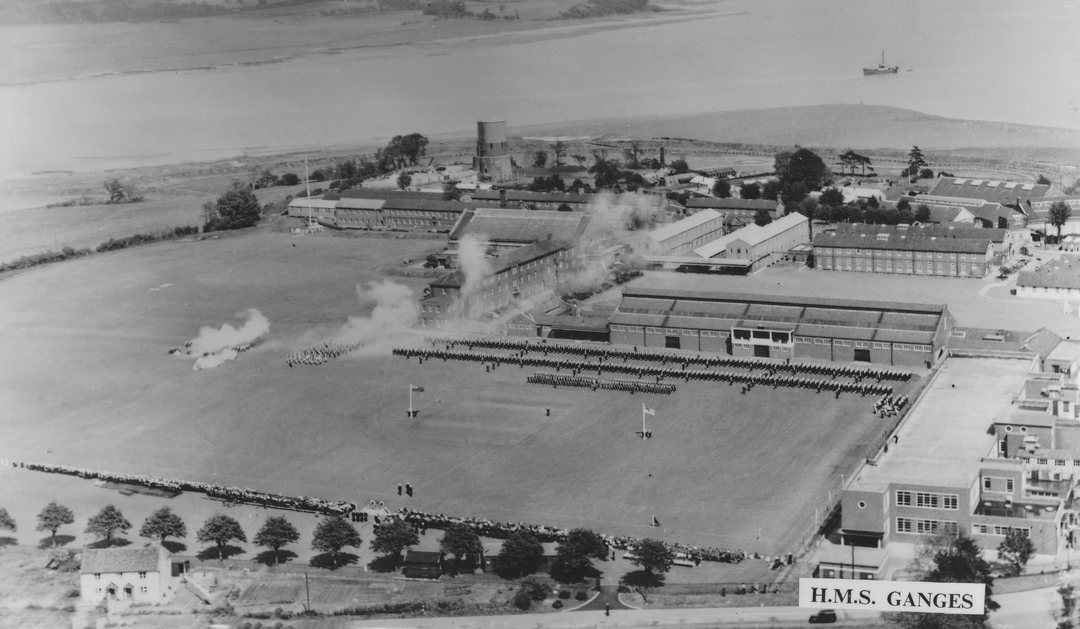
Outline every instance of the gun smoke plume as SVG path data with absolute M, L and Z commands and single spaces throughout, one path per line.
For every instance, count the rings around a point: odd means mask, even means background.
M 224 349 L 252 343 L 269 331 L 269 320 L 256 309 L 249 307 L 241 316 L 247 316 L 247 321 L 239 328 L 235 328 L 227 323 L 218 328 L 207 326 L 202 327 L 198 336 L 190 342 L 189 354 L 200 355 L 217 352 Z
M 347 322 L 337 334 L 335 340 L 344 344 L 364 343 L 363 347 L 352 354 L 362 354 L 386 353 L 406 335 L 419 318 L 419 308 L 409 287 L 389 280 L 369 282 L 366 291 L 361 285 L 357 285 L 357 295 L 362 303 L 374 301 L 375 305 L 370 314 L 366 316 L 350 316 Z

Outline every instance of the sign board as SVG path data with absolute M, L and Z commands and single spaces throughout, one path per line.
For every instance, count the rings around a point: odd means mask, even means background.
M 874 610 L 886 612 L 908 612 L 977 615 L 984 614 L 985 600 L 985 584 L 885 581 L 840 579 L 801 578 L 799 590 L 799 606 L 804 608 L 860 610 Z

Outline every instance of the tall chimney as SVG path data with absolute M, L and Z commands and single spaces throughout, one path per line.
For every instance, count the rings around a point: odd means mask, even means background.
M 662 167 L 666 166 L 665 159 L 665 149 L 662 145 L 660 148 L 660 155 L 659 160 L 661 168 Z
M 501 189 L 499 196 L 500 197 L 499 206 L 501 208 L 507 208 L 507 193 L 506 189 Z

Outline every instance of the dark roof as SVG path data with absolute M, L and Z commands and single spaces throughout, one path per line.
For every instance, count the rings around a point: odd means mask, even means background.
M 496 257 L 488 260 L 492 270 L 491 275 L 499 273 L 517 265 L 521 265 L 571 247 L 571 243 L 555 240 L 541 240 L 526 246 L 507 251 Z M 461 269 L 457 269 L 440 277 L 428 285 L 435 287 L 462 287 L 465 282 L 465 272 Z
M 386 199 L 382 209 L 387 210 L 416 210 L 450 212 L 462 212 L 468 209 L 474 209 L 479 206 L 476 204 L 468 204 L 457 201 L 437 199 L 397 198 Z
M 596 195 L 559 192 L 539 192 L 516 190 L 506 190 L 506 199 L 511 202 L 533 202 L 579 204 L 586 204 L 592 201 Z M 471 194 L 472 200 L 495 201 L 500 201 L 502 190 L 482 190 Z
M 618 310 L 611 318 L 611 323 L 705 329 L 729 329 L 733 326 L 755 326 L 765 322 L 774 328 L 791 330 L 797 335 L 831 337 L 906 343 L 932 343 L 946 311 L 945 306 L 886 302 L 798 297 L 778 297 L 757 295 L 645 288 L 641 289 L 625 288 Z
M 378 189 L 350 188 L 340 193 L 340 198 L 354 198 L 383 199 L 387 201 L 405 199 L 441 199 L 441 192 L 427 192 L 405 191 L 386 189 Z M 323 197 L 328 198 L 329 194 Z
M 84 574 L 97 573 L 144 572 L 157 572 L 159 552 L 166 552 L 158 545 L 136 548 L 130 547 L 99 549 L 85 549 L 82 553 L 81 568 L 80 572 Z
M 775 211 L 780 203 L 774 200 L 756 199 L 712 198 L 692 198 L 687 201 L 686 207 L 695 209 L 704 208 L 719 210 L 750 210 L 755 211 L 760 210 Z
M 888 250 L 921 251 L 959 253 L 985 253 L 992 243 L 990 238 L 920 237 L 916 235 L 890 234 L 888 240 L 878 240 L 876 235 L 853 233 L 819 233 L 814 236 L 813 247 L 831 247 Z
M 863 233 L 875 236 L 882 233 L 889 234 L 891 239 L 896 235 L 903 235 L 919 237 L 957 238 L 967 238 L 988 239 L 996 243 L 1003 243 L 1009 230 L 994 228 L 986 228 L 973 225 L 951 225 L 917 224 L 905 226 L 900 226 L 857 223 L 841 223 L 836 225 L 834 229 L 818 230 L 822 233 L 832 232 L 850 234 L 859 234 Z
M 448 237 L 451 242 L 471 233 L 491 242 L 527 243 L 548 239 L 576 242 L 586 230 L 592 218 L 588 214 L 580 212 L 560 212 L 553 210 L 530 211 L 530 210 L 480 207 L 473 210 L 468 210 L 461 215 Z
M 757 294 L 704 291 L 692 291 L 626 286 L 623 291 L 624 300 L 627 296 L 692 300 L 702 300 L 722 303 L 771 304 L 786 306 L 873 310 L 880 310 L 888 312 L 898 312 L 940 315 L 946 310 L 946 306 L 921 303 L 839 299 L 814 297 L 761 295 Z
M 996 180 L 982 180 L 966 178 L 942 177 L 929 192 L 929 195 L 982 199 L 1007 205 L 1045 196 L 1050 189 L 1050 185 L 1012 182 Z
M 440 552 L 434 551 L 424 551 L 408 550 L 405 555 L 404 562 L 407 564 L 436 564 L 440 561 L 442 556 Z

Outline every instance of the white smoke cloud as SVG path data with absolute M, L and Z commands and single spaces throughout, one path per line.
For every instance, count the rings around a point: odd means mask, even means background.
M 654 205 L 649 204 L 645 195 L 626 193 L 617 195 L 604 191 L 594 197 L 585 210 L 592 217 L 587 235 L 594 237 L 619 236 L 634 230 L 646 228 L 662 219 Z
M 403 338 L 417 322 L 419 318 L 419 307 L 415 300 L 413 292 L 409 287 L 389 280 L 369 282 L 367 290 L 357 284 L 357 294 L 361 302 L 376 302 L 370 314 L 366 316 L 351 316 L 334 339 L 343 344 L 363 343 L 364 347 L 353 353 L 363 354 L 384 353 L 401 342 Z
M 192 370 L 197 370 L 214 368 L 222 364 L 227 360 L 233 360 L 238 356 L 238 352 L 230 348 L 226 348 L 215 353 L 203 356 L 196 360 Z
M 493 273 L 493 267 L 490 261 L 485 257 L 485 248 L 474 234 L 466 234 L 460 241 L 458 249 L 458 263 L 465 276 L 465 280 L 461 293 L 466 296 L 472 294 L 481 280 Z
M 222 325 L 219 329 L 204 325 L 200 330 L 199 336 L 192 340 L 189 350 L 191 354 L 200 355 L 217 352 L 226 348 L 231 348 L 248 343 L 251 343 L 269 331 L 269 320 L 256 309 L 249 307 L 241 316 L 247 316 L 247 321 L 239 328 L 235 328 L 229 324 Z

